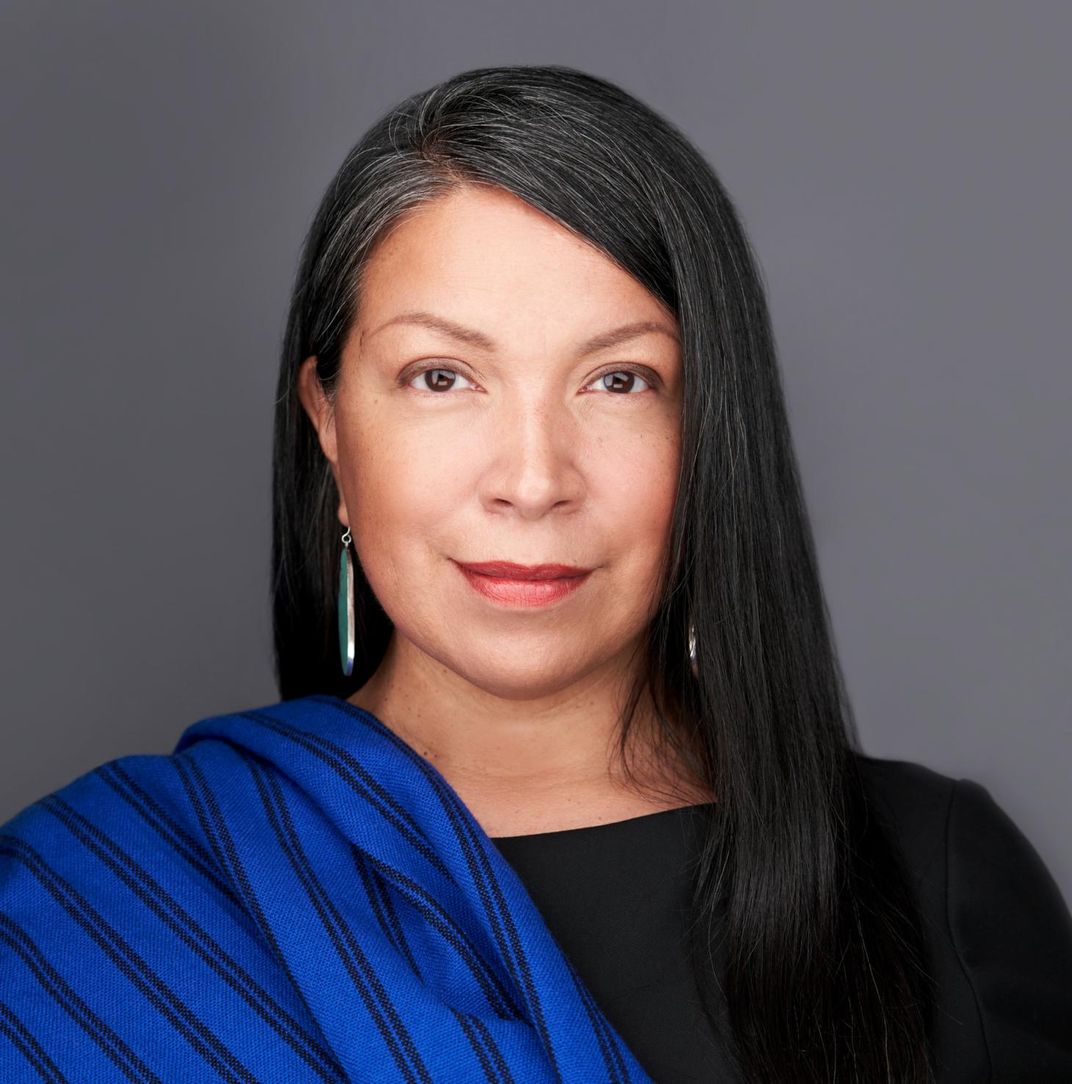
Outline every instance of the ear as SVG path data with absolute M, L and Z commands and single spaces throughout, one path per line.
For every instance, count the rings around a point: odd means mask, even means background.
M 349 518 L 339 482 L 338 459 L 334 408 L 324 391 L 316 371 L 317 355 L 311 355 L 301 363 L 298 374 L 297 389 L 301 403 L 317 434 L 320 446 L 330 466 L 339 496 L 338 516 L 341 523 L 347 526 Z

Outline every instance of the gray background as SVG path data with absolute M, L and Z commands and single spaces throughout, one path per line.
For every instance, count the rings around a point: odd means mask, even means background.
M 766 275 L 794 432 L 837 640 L 866 750 L 981 781 L 1030 838 L 1071 899 L 1072 652 L 1069 310 L 1072 170 L 1067 123 L 1072 8 L 1064 4 L 672 3 L 407 3 L 27 3 L 0 5 L 0 328 L 3 531 L 0 666 L 4 695 L 0 820 L 107 758 L 167 751 L 197 718 L 277 700 L 270 667 L 268 584 L 271 416 L 278 352 L 299 244 L 330 177 L 367 125 L 398 99 L 467 67 L 511 63 L 567 63 L 615 80 L 676 121 L 703 149 L 735 199 Z

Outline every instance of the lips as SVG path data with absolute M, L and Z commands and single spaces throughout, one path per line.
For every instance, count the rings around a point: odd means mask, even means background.
M 493 562 L 473 563 L 458 562 L 464 569 L 477 574 L 512 581 L 540 581 L 583 576 L 592 570 L 579 567 L 559 564 L 545 564 L 529 566 L 508 562 L 497 561 Z
M 461 573 L 475 591 L 489 601 L 513 607 L 540 607 L 558 602 L 580 588 L 586 581 L 591 570 L 560 564 L 549 564 L 530 566 L 498 561 L 467 564 L 455 562 Z

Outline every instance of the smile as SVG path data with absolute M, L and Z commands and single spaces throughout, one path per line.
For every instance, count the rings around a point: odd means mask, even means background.
M 492 601 L 516 607 L 536 607 L 549 605 L 573 593 L 587 580 L 591 571 L 582 571 L 574 574 L 532 579 L 517 578 L 516 573 L 511 576 L 490 575 L 476 571 L 471 567 L 454 562 L 471 587 L 484 597 Z

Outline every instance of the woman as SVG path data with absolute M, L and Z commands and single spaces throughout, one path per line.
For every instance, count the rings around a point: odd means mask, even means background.
M 470 70 L 401 103 L 364 135 L 329 186 L 305 244 L 285 335 L 275 426 L 273 592 L 279 703 L 191 725 L 170 756 L 120 757 L 35 803 L 4 827 L 0 857 L 2 1080 L 716 1081 L 1072 1080 L 1072 922 L 1053 880 L 1030 844 L 980 784 L 860 753 L 834 652 L 786 419 L 764 294 L 741 224 L 711 168 L 675 128 L 614 85 L 565 67 Z

